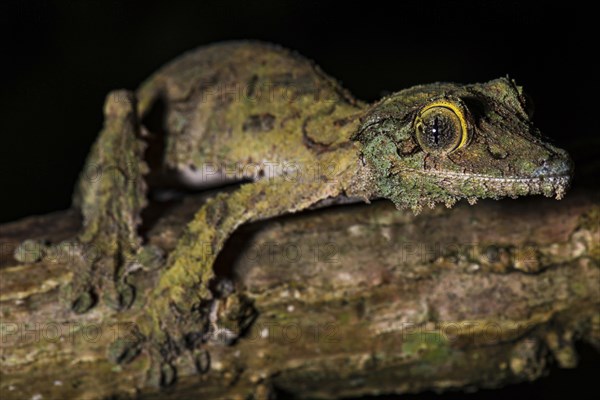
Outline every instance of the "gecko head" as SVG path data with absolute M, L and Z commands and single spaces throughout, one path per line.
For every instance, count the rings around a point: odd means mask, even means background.
M 442 83 L 418 86 L 390 95 L 371 107 L 362 120 L 361 125 L 354 138 L 362 144 L 362 157 L 374 180 L 378 196 L 390 199 L 399 207 L 410 207 L 417 212 L 423 206 L 441 202 L 451 207 L 458 199 L 467 198 L 471 204 L 480 198 L 496 198 L 540 194 L 560 199 L 569 187 L 573 166 L 571 159 L 565 151 L 550 144 L 532 124 L 530 106 L 520 87 L 506 77 L 481 84 L 465 85 Z

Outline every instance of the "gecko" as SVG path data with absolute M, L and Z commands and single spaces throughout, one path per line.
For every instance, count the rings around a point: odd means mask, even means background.
M 532 123 L 532 103 L 515 81 L 505 77 L 478 84 L 435 83 L 420 85 L 395 92 L 371 104 L 358 100 L 308 58 L 276 45 L 254 41 L 233 41 L 208 45 L 185 53 L 150 76 L 136 91 L 115 91 L 106 98 L 104 127 L 89 156 L 75 192 L 74 203 L 83 213 L 83 227 L 78 241 L 95 246 L 100 254 L 81 263 L 71 288 L 71 305 L 76 312 L 85 313 L 103 297 L 118 309 L 130 307 L 136 289 L 127 279 L 133 265 L 143 264 L 146 248 L 138 231 L 147 200 L 149 164 L 145 150 L 148 140 L 161 136 L 165 147 L 160 151 L 158 172 L 189 188 L 204 189 L 236 184 L 233 190 L 221 191 L 206 201 L 194 215 L 161 266 L 155 287 L 148 293 L 145 307 L 149 322 L 143 334 L 155 347 L 160 363 L 158 382 L 165 384 L 173 380 L 173 359 L 180 349 L 201 347 L 207 339 L 207 332 L 218 330 L 219 318 L 213 263 L 229 237 L 243 224 L 338 203 L 390 199 L 399 210 L 407 209 L 416 212 L 439 203 L 450 207 L 463 198 L 473 205 L 479 199 L 539 195 L 562 198 L 571 183 L 573 164 L 566 151 L 551 144 Z M 98 168 L 115 172 L 95 179 Z

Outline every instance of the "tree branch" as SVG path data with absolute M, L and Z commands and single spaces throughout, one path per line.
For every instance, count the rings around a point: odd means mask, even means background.
M 218 307 L 223 319 L 232 321 L 220 329 L 243 330 L 243 336 L 232 345 L 213 341 L 204 344 L 177 365 L 177 384 L 163 391 L 147 386 L 150 359 L 142 347 L 128 345 L 143 314 L 146 295 L 156 283 L 157 271 L 136 271 L 137 296 L 131 309 L 118 312 L 101 303 L 89 312 L 76 316 L 62 300 L 62 291 L 73 275 L 67 241 L 80 227 L 79 213 L 70 210 L 0 225 L 0 290 L 1 340 L 0 391 L 3 398 L 99 398 L 145 395 L 149 398 L 184 398 L 192 395 L 204 398 L 245 396 L 266 397 L 271 393 L 291 393 L 300 398 L 333 398 L 371 394 L 496 387 L 539 377 L 553 360 L 566 369 L 577 364 L 573 341 L 584 340 L 600 349 L 600 289 L 598 207 L 592 192 L 572 192 L 561 202 L 540 198 L 482 202 L 478 205 L 427 211 L 418 216 L 395 210 L 388 202 L 333 208 L 290 216 L 244 227 L 228 242 L 215 267 L 218 276 L 231 278 L 238 290 Z M 205 198 L 191 197 L 162 213 L 147 234 L 147 248 L 165 254 L 173 249 L 180 232 Z M 23 239 L 33 239 L 24 250 L 34 263 L 20 263 L 11 255 Z

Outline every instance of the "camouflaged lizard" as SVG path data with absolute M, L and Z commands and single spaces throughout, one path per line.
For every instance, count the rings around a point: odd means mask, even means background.
M 146 302 L 151 324 L 143 333 L 156 345 L 163 364 L 160 378 L 164 384 L 171 380 L 169 348 L 199 347 L 206 338 L 206 333 L 219 325 L 211 284 L 215 276 L 212 265 L 227 239 L 240 225 L 338 202 L 387 198 L 398 207 L 415 210 L 441 203 L 449 207 L 461 198 L 473 203 L 478 199 L 541 194 L 561 199 L 571 180 L 572 164 L 566 152 L 550 144 L 531 123 L 530 106 L 520 87 L 507 77 L 479 84 L 432 83 L 396 92 L 370 105 L 357 100 L 310 61 L 297 54 L 277 46 L 256 42 L 228 42 L 202 47 L 185 54 L 158 70 L 134 94 L 123 90 L 109 95 L 105 108 L 105 126 L 96 143 L 78 185 L 76 205 L 82 209 L 85 225 L 78 240 L 98 246 L 101 256 L 90 261 L 74 279 L 72 305 L 80 313 L 92 307 L 100 291 L 120 307 L 128 307 L 134 290 L 127 282 L 127 273 L 133 265 L 143 263 L 144 248 L 137 232 L 141 211 L 146 202 L 144 142 L 161 132 L 166 137 L 161 169 L 190 187 L 205 188 L 240 182 L 238 189 L 217 194 L 199 209 L 163 265 L 157 285 Z M 115 169 L 115 173 L 91 180 L 89 171 L 99 167 Z M 145 121 L 161 105 L 160 123 L 146 126 Z M 202 338 L 190 344 L 189 337 Z

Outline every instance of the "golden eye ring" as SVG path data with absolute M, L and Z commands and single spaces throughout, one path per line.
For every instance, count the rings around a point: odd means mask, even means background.
M 449 154 L 465 146 L 469 141 L 469 132 L 468 115 L 464 106 L 458 99 L 445 98 L 434 99 L 419 110 L 414 122 L 416 139 L 423 150 L 428 153 Z

